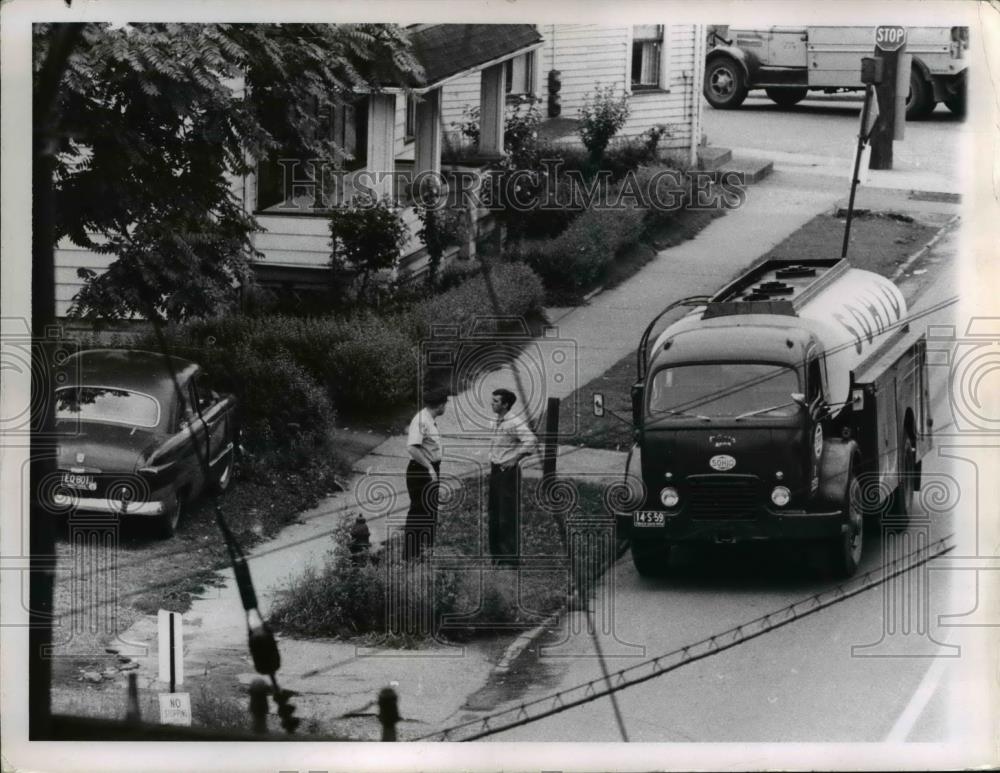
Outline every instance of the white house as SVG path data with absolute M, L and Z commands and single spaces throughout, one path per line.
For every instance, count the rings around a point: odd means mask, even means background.
M 255 235 L 255 245 L 264 256 L 254 267 L 262 284 L 303 291 L 327 281 L 331 249 L 326 205 L 350 195 L 362 173 L 382 173 L 366 180 L 367 185 L 400 201 L 412 237 L 404 250 L 403 270 L 419 271 L 424 262 L 422 245 L 415 235 L 420 225 L 409 202 L 407 183 L 416 173 L 441 170 L 442 145 L 455 130 L 466 108 L 477 107 L 480 115 L 479 145 L 470 163 L 478 167 L 502 155 L 504 116 L 507 104 L 525 94 L 539 97 L 546 115 L 557 92 L 563 122 L 570 123 L 595 86 L 613 86 L 617 93 L 630 93 L 631 116 L 621 136 L 636 136 L 655 124 L 669 124 L 672 134 L 660 147 L 694 165 L 701 125 L 700 97 L 705 43 L 703 28 L 697 25 L 648 25 L 608 27 L 585 25 L 420 24 L 408 28 L 414 54 L 424 67 L 425 77 L 420 83 L 399 84 L 371 94 L 359 94 L 355 104 L 332 112 L 327 129 L 351 157 L 345 165 L 347 172 L 331 185 L 322 184 L 304 160 L 286 155 L 258 165 L 257 173 L 233 182 L 238 194 L 266 231 Z M 56 250 L 56 312 L 64 317 L 82 283 L 76 272 L 81 266 L 102 272 L 112 259 L 76 247 L 66 240 Z M 470 211 L 478 233 L 489 228 L 489 219 Z M 474 246 L 466 244 L 462 251 L 467 255 Z
M 620 136 L 633 138 L 659 123 L 670 126 L 671 136 L 660 145 L 663 149 L 694 167 L 701 134 L 701 94 L 706 41 L 704 25 L 658 24 L 610 26 L 571 24 L 551 24 L 536 27 L 545 41 L 540 47 L 509 60 L 504 71 L 504 89 L 509 101 L 528 96 L 540 98 L 542 114 L 551 119 L 576 119 L 579 110 L 597 87 L 613 87 L 616 93 L 629 95 L 630 117 Z M 442 118 L 449 127 L 456 127 L 461 121 L 465 110 L 476 105 L 479 85 L 476 76 L 465 76 L 450 83 L 444 88 Z M 559 116 L 553 115 L 552 98 L 556 88 L 561 110 Z

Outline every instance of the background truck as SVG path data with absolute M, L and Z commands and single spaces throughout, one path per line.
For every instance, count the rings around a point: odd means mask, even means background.
M 820 543 L 837 576 L 852 576 L 862 557 L 865 515 L 890 509 L 907 514 L 920 481 L 921 459 L 931 445 L 925 336 L 910 333 L 905 302 L 896 285 L 880 275 L 850 267 L 846 259 L 804 261 L 772 260 L 755 267 L 709 299 L 687 299 L 698 308 L 666 328 L 649 347 L 652 331 L 671 305 L 646 327 L 637 352 L 638 381 L 632 386 L 632 411 L 643 489 L 641 508 L 624 515 L 635 566 L 641 575 L 659 574 L 666 568 L 672 544 L 696 541 L 726 543 L 749 540 L 807 540 Z
M 863 88 L 860 77 L 861 57 L 873 55 L 875 27 L 848 26 L 810 27 L 773 27 L 757 29 L 739 29 L 716 26 L 710 28 L 703 93 L 709 103 L 719 109 L 735 108 L 742 104 L 749 90 L 763 88 L 772 100 L 781 106 L 791 106 L 803 99 L 809 90 L 833 93 L 842 90 L 859 90 Z M 968 27 L 907 27 L 906 51 L 913 56 L 906 116 L 910 120 L 929 114 L 938 102 L 944 102 L 953 113 L 963 114 L 965 109 L 967 64 L 966 53 L 969 43 Z

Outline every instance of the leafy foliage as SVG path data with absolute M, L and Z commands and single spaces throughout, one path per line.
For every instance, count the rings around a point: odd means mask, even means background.
M 233 193 L 233 179 L 250 171 L 257 161 L 280 148 L 298 147 L 322 161 L 339 162 L 344 154 L 320 129 L 330 110 L 349 101 L 358 91 L 377 90 L 386 82 L 414 84 L 422 77 L 403 30 L 391 25 L 257 24 L 180 24 L 144 23 L 113 27 L 107 24 L 85 24 L 68 60 L 58 93 L 54 129 L 60 147 L 54 176 L 57 241 L 66 237 L 77 246 L 113 257 L 110 270 L 100 275 L 82 271 L 87 283 L 75 301 L 73 313 L 90 318 L 118 318 L 134 314 L 177 320 L 219 311 L 236 303 L 238 285 L 248 283 L 254 252 L 250 237 L 259 226 Z M 36 82 L 55 38 L 52 24 L 34 26 L 34 67 Z
M 409 231 L 402 219 L 398 207 L 388 198 L 376 199 L 358 196 L 347 206 L 333 208 L 329 220 L 333 247 L 331 255 L 334 269 L 341 272 L 346 271 L 354 273 L 359 279 L 358 297 L 363 301 L 366 297 L 370 279 L 377 272 L 397 267 L 401 251 L 408 239 Z
M 581 124 L 578 130 L 583 143 L 590 153 L 592 161 L 596 163 L 600 160 L 612 138 L 623 128 L 630 114 L 630 109 L 627 94 L 616 98 L 614 87 L 610 86 L 603 88 L 597 86 L 593 95 L 589 95 L 579 111 Z
M 461 209 L 430 206 L 426 207 L 418 206 L 416 211 L 422 227 L 417 231 L 417 236 L 425 246 L 428 256 L 427 284 L 430 288 L 436 284 L 441 263 L 445 249 L 459 243 L 466 230 L 466 221 L 465 214 Z

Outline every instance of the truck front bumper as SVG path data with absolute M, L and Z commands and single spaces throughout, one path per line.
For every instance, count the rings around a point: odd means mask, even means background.
M 730 518 L 692 518 L 682 513 L 676 514 L 665 513 L 663 525 L 638 527 L 634 525 L 632 514 L 619 516 L 618 527 L 620 532 L 629 535 L 633 542 L 732 542 L 778 540 L 809 540 L 836 537 L 846 529 L 846 519 L 843 510 L 818 512 L 792 511 L 775 512 L 768 510 L 763 510 L 754 517 Z

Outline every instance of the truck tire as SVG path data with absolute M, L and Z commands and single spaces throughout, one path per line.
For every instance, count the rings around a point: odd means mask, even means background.
M 671 547 L 669 543 L 651 543 L 637 542 L 633 540 L 631 546 L 632 560 L 638 574 L 643 577 L 661 577 L 667 573 L 669 566 L 669 560 Z
M 898 517 L 893 520 L 899 521 L 899 516 L 908 516 L 913 510 L 917 471 L 916 452 L 913 441 L 908 435 L 900 452 L 899 471 L 899 483 L 893 495 L 891 513 Z
M 846 500 L 843 504 L 848 513 L 847 530 L 829 542 L 828 547 L 829 564 L 833 575 L 839 579 L 845 579 L 854 575 L 860 564 L 863 548 L 864 526 L 864 514 L 861 501 L 862 497 L 859 483 L 854 473 L 854 464 L 852 463 L 845 494 Z
M 792 107 L 806 97 L 808 90 L 805 88 L 780 87 L 765 88 L 766 95 L 774 102 L 781 107 Z
M 707 65 L 703 90 L 706 100 L 714 107 L 718 109 L 732 109 L 740 106 L 746 98 L 748 89 L 742 67 L 733 59 L 729 57 L 720 57 L 713 60 Z
M 959 117 L 964 117 L 966 110 L 966 90 L 964 85 L 954 94 L 948 97 L 945 101 L 946 106 L 951 113 Z
M 925 117 L 933 111 L 936 105 L 933 95 L 932 85 L 924 79 L 923 75 L 917 67 L 912 67 L 910 75 L 910 88 L 906 102 L 906 117 L 908 121 Z

